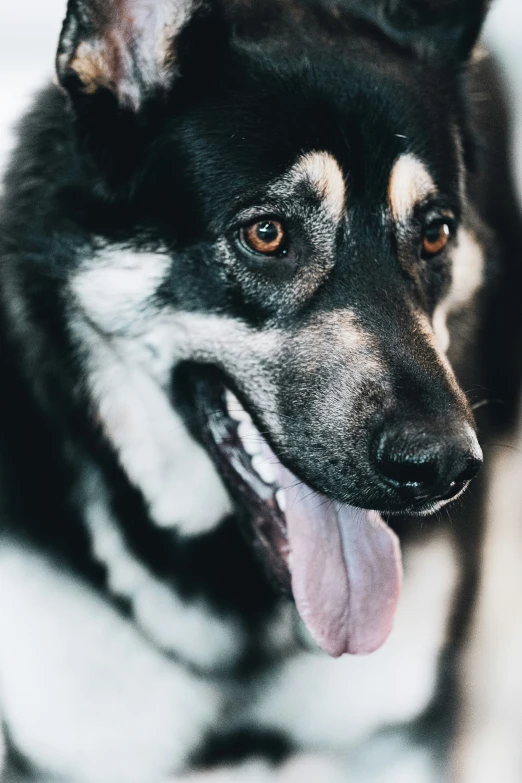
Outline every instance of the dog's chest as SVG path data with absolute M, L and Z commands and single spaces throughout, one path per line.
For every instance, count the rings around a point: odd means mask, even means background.
M 3 711 L 10 736 L 21 751 L 39 767 L 74 781 L 154 781 L 183 770 L 208 733 L 228 733 L 244 726 L 280 731 L 299 746 L 343 755 L 349 747 L 370 739 L 381 727 L 403 723 L 421 713 L 434 693 L 438 653 L 445 639 L 447 621 L 458 574 L 455 555 L 447 539 L 438 538 L 407 553 L 405 584 L 396 627 L 389 641 L 379 652 L 366 658 L 331 659 L 304 649 L 280 659 L 296 620 L 280 618 L 278 628 L 271 627 L 267 637 L 273 645 L 275 664 L 245 687 L 237 688 L 231 678 L 211 675 L 212 665 L 237 660 L 246 641 L 240 630 L 187 603 L 185 617 L 180 603 L 160 602 L 161 592 L 143 598 L 141 627 L 123 617 L 104 600 L 77 581 L 58 573 L 45 558 L 11 543 L 0 548 L 0 676 Z M 165 620 L 164 647 L 185 636 L 180 646 L 186 659 L 163 653 L 151 639 L 161 626 L 162 606 Z M 118 579 L 130 579 L 129 573 L 120 573 Z M 200 673 L 203 666 L 209 667 L 208 675 Z M 194 666 L 186 665 L 192 653 Z
M 105 600 L 79 581 L 58 571 L 44 557 L 9 543 L 0 548 L 0 675 L 2 708 L 9 735 L 18 750 L 38 768 L 69 780 L 137 782 L 160 780 L 180 768 L 191 750 L 199 744 L 203 735 L 218 718 L 224 699 L 216 685 L 197 676 L 159 652 L 134 623 L 124 618 Z

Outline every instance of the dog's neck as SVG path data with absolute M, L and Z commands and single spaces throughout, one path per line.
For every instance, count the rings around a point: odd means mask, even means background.
M 152 485 L 130 478 L 122 452 L 103 429 L 90 404 L 76 404 L 74 382 L 67 387 L 67 406 L 55 405 L 47 393 L 43 406 L 39 386 L 47 386 L 54 370 L 59 377 L 62 367 L 42 369 L 45 362 L 28 362 L 18 349 L 16 335 L 10 335 L 2 352 L 3 378 L 1 412 L 3 483 L 13 508 L 6 510 L 5 519 L 16 518 L 16 536 L 41 545 L 114 600 L 158 646 L 200 668 L 219 669 L 226 661 L 235 666 L 246 653 L 245 628 L 265 623 L 279 600 L 232 512 L 231 504 L 219 481 L 222 504 L 207 498 L 208 514 L 204 524 L 190 514 L 190 504 L 197 509 L 201 506 L 202 488 L 188 482 L 191 472 L 200 483 L 211 465 L 210 482 L 218 480 L 208 456 L 201 462 L 202 447 L 191 437 L 180 415 L 168 404 L 163 391 L 140 364 L 130 367 L 127 358 L 106 343 L 98 353 L 98 389 L 103 392 L 103 402 L 122 417 L 123 446 L 138 449 L 131 457 L 141 461 L 143 471 L 157 472 L 158 499 L 155 505 L 146 491 Z M 201 629 L 197 649 L 185 649 L 181 640 L 194 638 L 175 629 L 188 622 Z M 168 507 L 167 499 L 172 502 L 173 524 L 167 524 L 165 512 L 159 521 L 153 510 Z M 126 435 L 144 434 L 141 443 Z M 44 341 L 44 356 L 53 353 Z M 185 484 L 179 480 L 178 471 L 184 471 Z

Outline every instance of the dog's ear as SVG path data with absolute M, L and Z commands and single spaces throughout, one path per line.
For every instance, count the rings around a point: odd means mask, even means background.
M 221 15 L 217 0 L 69 0 L 56 60 L 58 81 L 68 95 L 72 106 L 75 134 L 86 161 L 93 161 L 96 166 L 95 176 L 98 187 L 107 188 L 109 193 L 129 189 L 160 124 L 164 111 L 180 100 L 181 93 L 190 95 L 200 85 L 205 85 L 213 57 L 228 38 L 228 27 Z
M 179 55 L 180 41 L 194 21 L 202 18 L 211 11 L 211 0 L 69 0 L 66 17 L 63 27 L 56 61 L 58 80 L 75 100 L 82 95 L 91 96 L 103 91 L 112 93 L 120 107 L 137 113 L 146 100 L 170 89 L 180 71 Z
M 329 0 L 332 5 L 343 6 L 358 16 L 374 23 L 388 36 L 398 43 L 411 49 L 423 58 L 435 58 L 455 62 L 463 62 L 468 58 L 480 34 L 484 20 L 492 0 Z

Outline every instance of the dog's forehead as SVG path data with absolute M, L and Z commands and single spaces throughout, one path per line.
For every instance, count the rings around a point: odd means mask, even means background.
M 431 190 L 430 178 L 447 191 L 452 189 L 457 161 L 456 148 L 448 115 L 431 101 L 426 105 L 425 86 L 406 84 L 357 59 L 353 66 L 350 56 L 334 64 L 319 60 L 309 67 L 300 63 L 267 64 L 248 56 L 248 68 L 235 65 L 230 79 L 220 78 L 214 89 L 211 85 L 200 105 L 181 119 L 184 166 L 195 189 L 205 198 L 206 189 L 211 195 L 210 210 L 230 211 L 230 204 L 248 194 L 266 190 L 277 178 L 288 185 L 299 171 L 299 162 L 311 155 L 307 165 L 309 171 L 318 166 L 317 180 L 325 174 L 325 160 L 330 161 L 327 179 L 331 180 L 334 169 L 340 170 L 343 176 L 333 176 L 336 191 L 348 185 L 352 198 L 384 203 L 391 199 L 396 216 L 409 207 L 405 202 L 414 193 L 426 197 Z M 328 157 L 313 157 L 316 152 L 325 153 Z M 206 155 L 208 166 L 200 164 Z

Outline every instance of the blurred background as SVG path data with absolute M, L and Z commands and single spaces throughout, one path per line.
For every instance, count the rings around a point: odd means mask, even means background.
M 484 577 L 473 633 L 464 663 L 465 707 L 455 765 L 455 780 L 459 783 L 522 783 L 522 433 L 510 443 L 498 445 L 489 501 L 489 528 L 484 554 Z M 52 77 L 54 54 L 66 0 L 2 0 L 0 7 L 0 172 L 4 166 L 13 142 L 16 121 L 27 106 L 36 90 Z M 522 0 L 495 0 L 484 37 L 488 46 L 496 52 L 504 72 L 510 96 L 514 128 L 512 143 L 513 158 L 520 194 L 522 187 Z

